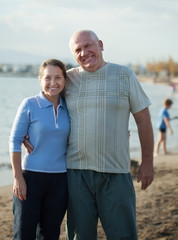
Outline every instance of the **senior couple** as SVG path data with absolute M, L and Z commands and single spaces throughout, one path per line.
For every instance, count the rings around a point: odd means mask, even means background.
M 41 239 L 50 240 L 58 240 L 60 233 L 60 225 L 67 208 L 67 240 L 97 240 L 97 224 L 99 218 L 108 240 L 119 240 L 123 239 L 132 240 L 137 240 L 136 217 L 136 206 L 135 193 L 130 173 L 129 141 L 128 130 L 129 115 L 132 113 L 137 124 L 142 153 L 142 160 L 138 172 L 138 182 L 141 182 L 141 188 L 146 189 L 152 182 L 154 178 L 153 161 L 153 132 L 148 108 L 150 101 L 144 92 L 134 72 L 127 67 L 104 61 L 102 53 L 104 49 L 103 43 L 92 30 L 80 30 L 73 34 L 69 43 L 70 48 L 79 66 L 66 72 L 64 64 L 58 60 L 53 59 L 45 61 L 40 67 L 39 78 L 42 89 L 39 95 L 24 100 L 19 109 L 11 131 L 10 142 L 11 159 L 14 173 L 13 200 L 14 224 L 14 239 L 23 240 Z M 21 163 L 21 145 L 28 132 L 30 143 L 26 142 L 29 153 Z M 62 92 L 65 85 L 64 98 Z

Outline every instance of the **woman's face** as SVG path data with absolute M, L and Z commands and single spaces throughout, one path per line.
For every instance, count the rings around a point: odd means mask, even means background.
M 57 96 L 58 97 L 61 92 L 64 88 L 65 84 L 65 78 L 64 78 L 62 70 L 59 67 L 51 65 L 47 65 L 41 78 L 40 79 L 40 83 L 45 95 L 49 100 Z

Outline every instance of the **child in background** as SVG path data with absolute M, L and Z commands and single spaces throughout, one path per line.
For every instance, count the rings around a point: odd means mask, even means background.
M 158 119 L 157 126 L 159 130 L 158 139 L 155 146 L 155 156 L 158 156 L 159 152 L 160 145 L 162 145 L 163 150 L 163 154 L 167 154 L 166 145 L 166 131 L 168 127 L 171 136 L 173 133 L 173 131 L 170 124 L 170 116 L 168 112 L 168 109 L 170 109 L 173 103 L 172 100 L 168 99 L 165 99 L 163 105 L 164 103 L 164 107 L 160 110 Z

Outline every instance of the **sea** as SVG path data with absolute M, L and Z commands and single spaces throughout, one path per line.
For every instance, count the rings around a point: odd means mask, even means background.
M 41 89 L 38 78 L 32 77 L 0 77 L 0 143 L 0 186 L 8 185 L 13 183 L 13 176 L 11 167 L 10 160 L 8 145 L 9 137 L 12 125 L 14 119 L 19 105 L 24 98 L 35 95 L 39 93 Z M 178 93 L 173 93 L 171 87 L 166 84 L 160 84 L 152 82 L 140 82 L 145 92 L 151 100 L 152 104 L 149 108 L 153 127 L 155 142 L 156 140 L 158 131 L 156 125 L 159 110 L 162 108 L 164 99 L 167 98 L 171 98 L 174 103 L 169 111 L 171 117 L 178 117 Z M 140 144 L 138 136 L 137 127 L 135 123 L 134 119 L 132 115 L 130 115 L 129 125 L 130 135 L 130 153 L 131 159 L 140 159 L 141 157 Z M 167 147 L 169 152 L 178 152 L 178 119 L 176 119 L 171 121 L 171 125 L 173 129 L 174 133 L 171 137 L 167 133 Z M 23 154 L 25 152 L 23 149 Z

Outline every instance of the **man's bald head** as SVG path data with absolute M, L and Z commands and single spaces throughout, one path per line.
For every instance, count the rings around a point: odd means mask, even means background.
M 73 44 L 80 36 L 85 35 L 89 35 L 91 39 L 95 40 L 97 43 L 99 40 L 99 39 L 95 32 L 94 32 L 90 30 L 78 30 L 80 31 L 76 31 L 71 37 L 69 43 L 70 50 L 73 52 L 72 50 L 72 46 Z

